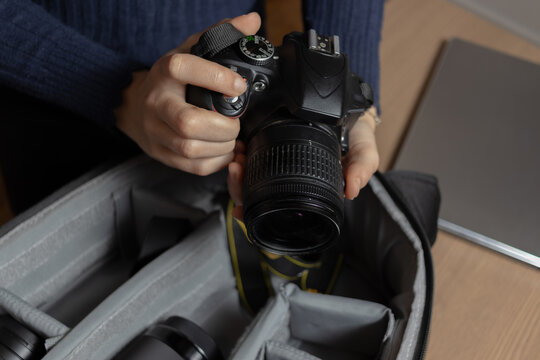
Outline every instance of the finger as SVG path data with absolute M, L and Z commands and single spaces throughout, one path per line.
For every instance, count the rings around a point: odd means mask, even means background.
M 161 120 L 157 120 L 157 124 L 151 130 L 151 134 L 155 140 L 159 144 L 168 148 L 177 154 L 189 159 L 195 159 L 219 156 L 234 152 L 236 147 L 235 132 L 230 139 L 222 141 L 203 139 L 205 140 L 196 139 L 192 137 L 184 137 L 178 134 L 178 132 L 172 129 L 168 124 Z M 211 131 L 207 131 L 202 134 L 208 135 Z
M 204 176 L 211 174 L 224 168 L 231 162 L 234 156 L 232 152 L 221 156 L 198 159 L 188 159 L 177 154 L 166 147 L 161 146 L 154 156 L 157 160 L 171 167 L 197 175 Z
M 172 140 L 172 141 L 162 144 L 177 154 L 188 159 L 201 159 L 220 156 L 233 153 L 235 143 L 234 141 L 224 142 L 207 142 L 198 140 L 184 139 L 176 135 Z
M 362 121 L 358 121 L 350 132 L 349 137 L 350 148 L 348 153 L 344 159 L 344 173 L 346 185 L 345 190 L 345 197 L 348 199 L 353 199 L 358 196 L 360 189 L 366 185 L 373 174 L 377 169 L 379 164 L 379 157 L 375 139 L 374 133 L 370 125 Z
M 246 160 L 245 151 L 245 146 L 242 141 L 238 140 L 234 149 L 235 155 L 233 160 L 228 166 L 228 174 L 227 183 L 230 195 L 236 205 L 242 205 L 243 183 L 244 172 Z
M 241 140 L 237 140 L 235 150 L 236 153 L 240 153 L 245 154 L 246 150 L 246 148 L 245 143 Z
M 230 22 L 236 29 L 240 30 L 243 34 L 247 35 L 251 35 L 257 33 L 261 25 L 261 18 L 258 13 L 254 12 L 236 17 L 226 22 Z
M 239 74 L 217 63 L 189 54 L 180 54 L 176 53 L 165 57 L 160 62 L 161 68 L 165 76 L 174 79 L 184 85 L 189 84 L 211 90 L 231 96 L 237 96 L 242 94 L 247 88 L 246 82 Z
M 233 208 L 232 215 L 233 217 L 242 221 L 243 219 L 243 206 L 239 205 Z
M 228 171 L 227 184 L 230 196 L 235 206 L 232 215 L 236 218 L 242 220 L 243 218 L 243 182 L 245 165 L 246 163 L 245 146 L 242 141 L 237 141 L 236 143 L 234 160 L 228 165 Z
M 188 53 L 191 51 L 191 47 L 195 45 L 199 40 L 202 34 L 214 27 L 222 24 L 226 22 L 229 22 L 233 19 L 229 18 L 226 18 L 213 25 L 206 28 L 202 31 L 199 32 L 191 35 L 178 47 L 174 50 L 172 51 L 175 52 Z
M 234 162 L 237 163 L 245 169 L 246 162 L 246 158 L 245 154 L 237 153 L 235 153 Z M 243 176 L 243 171 L 242 174 Z
M 345 197 L 351 200 L 357 197 L 361 188 L 365 186 L 378 167 L 378 152 L 372 147 L 365 147 L 362 152 L 358 152 L 353 161 L 351 161 L 346 169 L 345 179 L 346 183 L 345 192 Z
M 243 168 L 245 168 L 246 162 L 246 155 L 245 151 L 246 151 L 244 143 L 240 140 L 237 140 L 236 143 L 234 150 L 235 154 L 234 160 L 233 161 L 240 164 Z
M 210 142 L 228 142 L 236 139 L 240 130 L 240 124 L 239 119 L 232 119 L 224 116 L 216 112 L 200 108 L 184 102 L 178 95 L 171 93 L 163 94 L 161 99 L 156 102 L 156 109 L 158 117 L 163 121 L 178 135 L 182 138 L 187 139 L 200 140 Z
M 243 170 L 243 166 L 239 163 L 232 161 L 228 166 L 228 173 L 227 182 L 229 193 L 235 205 L 242 205 L 242 190 Z

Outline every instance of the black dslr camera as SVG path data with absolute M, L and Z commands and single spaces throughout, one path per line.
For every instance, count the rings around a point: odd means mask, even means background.
M 264 37 L 256 35 L 245 36 L 230 24 L 223 24 L 206 32 L 192 49 L 192 53 L 226 66 L 241 75 L 248 85 L 248 90 L 240 96 L 231 98 L 215 92 L 195 87 L 189 87 L 187 99 L 190 103 L 241 120 L 241 138 L 247 145 L 247 160 L 244 176 L 243 192 L 244 220 L 250 240 L 259 247 L 275 253 L 296 255 L 315 253 L 329 246 L 339 237 L 344 216 L 343 196 L 344 182 L 340 158 L 347 152 L 349 131 L 357 118 L 373 104 L 372 91 L 368 84 L 350 70 L 347 57 L 340 52 L 338 36 L 324 37 L 311 30 L 306 33 L 292 33 L 285 36 L 281 47 L 276 48 Z

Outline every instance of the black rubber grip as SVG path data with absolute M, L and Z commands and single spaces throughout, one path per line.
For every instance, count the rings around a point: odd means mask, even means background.
M 193 54 L 208 59 L 213 57 L 224 49 L 235 43 L 245 36 L 245 35 L 229 23 L 224 23 L 208 30 L 202 34 L 197 44 L 192 47 L 191 52 Z

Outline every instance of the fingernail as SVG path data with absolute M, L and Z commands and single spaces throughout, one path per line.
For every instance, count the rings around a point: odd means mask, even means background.
M 234 82 L 234 89 L 239 92 L 242 93 L 246 91 L 247 87 L 247 85 L 244 79 L 240 77 L 237 77 Z

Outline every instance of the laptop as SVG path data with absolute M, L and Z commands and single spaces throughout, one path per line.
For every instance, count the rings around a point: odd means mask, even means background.
M 433 174 L 438 178 L 442 195 L 439 228 L 540 268 L 540 66 L 460 39 L 453 39 L 447 43 L 395 162 L 394 168 L 420 171 Z
M 448 0 L 470 11 L 495 23 L 536 44 L 540 45 L 540 23 L 539 19 L 540 9 L 540 1 L 536 0 Z

